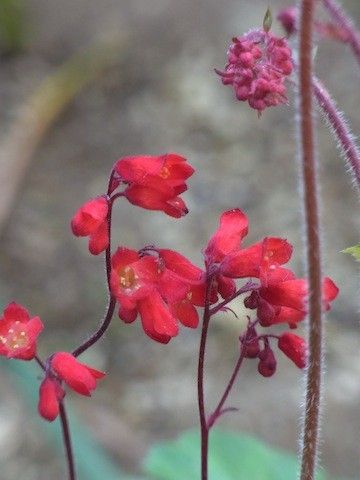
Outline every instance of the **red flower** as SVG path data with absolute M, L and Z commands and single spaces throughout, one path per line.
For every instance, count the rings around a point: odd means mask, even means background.
M 187 190 L 186 180 L 194 173 L 194 169 L 187 163 L 185 158 L 175 154 L 171 153 L 160 156 L 139 156 L 125 157 L 118 160 L 114 166 L 114 170 L 116 174 L 116 186 L 123 182 L 128 185 L 124 192 L 124 196 L 133 204 L 146 209 L 163 211 L 170 216 L 178 218 L 188 213 L 187 207 L 183 201 L 178 195 Z
M 158 281 L 159 275 L 159 271 L 157 261 L 155 257 L 148 255 L 142 257 L 134 250 L 128 249 L 120 246 L 112 257 L 111 262 L 112 266 L 111 275 L 111 288 L 114 295 L 124 308 L 128 310 L 134 310 L 137 301 L 144 298 L 152 292 Z
M 278 266 L 287 263 L 291 258 L 293 247 L 284 239 L 273 237 L 266 237 L 263 241 L 246 248 L 236 251 L 225 257 L 221 265 L 221 270 L 222 274 L 228 277 L 235 278 L 256 277 L 257 278 Z
M 293 66 L 291 56 L 291 52 L 286 39 L 277 37 L 266 31 L 251 31 L 241 37 L 234 37 L 227 54 L 229 60 L 223 71 L 215 70 L 221 78 L 224 85 L 231 85 L 234 89 L 237 99 L 241 101 L 247 101 L 251 107 L 261 113 L 265 108 L 287 102 L 285 82 L 285 78 L 292 73 Z
M 108 214 L 108 200 L 102 196 L 89 200 L 78 209 L 71 221 L 71 227 L 75 236 L 89 236 L 89 250 L 93 255 L 97 255 L 106 249 L 109 245 L 108 226 L 107 216 Z
M 219 263 L 228 255 L 235 251 L 239 251 L 241 240 L 248 234 L 248 220 L 246 215 L 239 209 L 234 209 L 221 214 L 219 227 L 209 241 L 204 253 L 207 264 Z
M 278 346 L 281 351 L 289 358 L 300 368 L 305 368 L 307 361 L 307 347 L 306 343 L 304 339 L 296 335 L 289 332 L 284 332 L 280 337 L 278 341 Z
M 161 343 L 168 343 L 172 337 L 176 336 L 179 330 L 176 319 L 173 315 L 157 290 L 154 290 L 152 294 L 143 299 L 138 302 L 138 306 L 143 328 L 146 334 L 151 338 Z
M 265 278 L 261 278 L 261 286 L 257 293 L 257 316 L 262 326 L 269 326 L 274 324 L 287 322 L 290 326 L 295 328 L 297 323 L 305 318 L 307 307 L 307 303 L 308 289 L 306 279 L 297 279 L 292 271 L 281 267 L 278 267 L 273 270 L 269 270 Z
M 22 306 L 13 302 L 6 307 L 0 320 L 0 354 L 9 358 L 15 358 L 25 360 L 32 360 L 36 354 L 36 340 L 43 328 L 43 324 L 39 317 L 30 318 L 28 311 Z
M 330 301 L 331 303 L 337 296 L 339 292 L 339 288 L 336 285 L 332 280 L 331 278 L 327 277 L 325 277 L 323 281 L 322 289 L 323 301 L 323 310 L 328 311 L 331 307 Z
M 105 373 L 94 369 L 80 362 L 72 355 L 66 352 L 56 352 L 51 359 L 51 367 L 58 377 L 66 382 L 69 387 L 81 395 L 90 396 L 92 391 L 96 388 L 96 381 L 104 377 Z
M 199 320 L 197 311 L 194 305 L 204 305 L 205 299 L 205 293 L 204 272 L 178 253 L 171 250 L 154 250 L 153 255 L 148 253 L 140 255 L 135 251 L 122 247 L 117 250 L 112 259 L 111 286 L 113 294 L 120 303 L 119 316 L 125 323 L 132 323 L 140 312 L 141 320 L 145 333 L 151 338 L 162 343 L 168 343 L 170 339 L 178 334 L 178 321 L 189 328 L 196 328 Z
M 65 396 L 64 390 L 62 389 L 58 380 L 54 378 L 48 376 L 45 377 L 40 386 L 39 393 L 39 397 L 38 410 L 40 415 L 45 419 L 51 422 L 56 419 L 59 413 L 59 404 Z

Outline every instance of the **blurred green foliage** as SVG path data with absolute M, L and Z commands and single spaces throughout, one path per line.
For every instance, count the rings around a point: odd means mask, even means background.
M 258 440 L 248 435 L 223 431 L 216 429 L 211 433 L 209 457 L 209 479 L 214 480 L 295 480 L 298 476 L 298 460 L 296 456 L 273 448 Z M 181 435 L 177 440 L 156 445 L 150 451 L 145 461 L 145 470 L 155 480 L 198 480 L 200 476 L 200 445 L 198 431 L 189 431 Z M 319 472 L 316 478 L 318 480 L 331 480 L 324 472 Z
M 211 433 L 209 457 L 209 476 L 211 480 L 296 480 L 298 472 L 298 460 L 296 456 L 273 448 L 253 437 L 243 434 L 214 429 Z M 183 432 L 178 439 L 155 444 L 150 450 L 144 461 L 144 470 L 147 480 L 200 480 L 200 444 L 198 431 Z M 73 441 L 75 459 L 80 480 L 146 480 L 142 477 L 128 475 L 119 469 L 100 445 L 94 440 L 85 426 L 81 424 L 70 410 L 69 420 Z M 39 382 L 33 380 L 39 377 L 39 370 L 36 365 L 25 362 L 12 361 L 0 359 L 0 367 L 6 369 L 21 397 L 25 400 L 36 418 Z M 47 438 L 59 452 L 59 456 L 63 457 L 63 445 L 59 422 L 48 423 L 38 418 L 39 425 Z M 333 480 L 324 472 L 319 472 L 315 480 Z
M 130 476 L 123 472 L 111 459 L 101 446 L 92 436 L 86 427 L 80 423 L 70 409 L 68 409 L 69 421 L 73 444 L 76 468 L 79 476 L 79 480 L 142 480 L 138 477 Z M 59 458 L 63 458 L 64 466 L 64 472 L 66 468 L 61 429 L 58 421 L 51 423 L 42 420 L 37 414 L 37 408 L 39 381 L 35 381 L 39 376 L 40 370 L 34 363 L 14 361 L 4 359 L 0 361 L 0 367 L 6 369 L 9 374 L 9 378 L 14 382 L 14 386 L 18 391 L 22 399 L 26 400 L 27 404 L 35 419 L 38 418 L 38 424 L 43 432 L 46 439 L 51 442 L 58 452 Z
M 2 54 L 10 55 L 17 53 L 24 49 L 26 37 L 25 30 L 25 4 L 24 0 L 0 0 L 0 50 Z
M 342 251 L 342 253 L 349 254 L 353 256 L 357 261 L 360 261 L 360 244 L 357 244 L 357 245 L 350 247 L 347 248 Z

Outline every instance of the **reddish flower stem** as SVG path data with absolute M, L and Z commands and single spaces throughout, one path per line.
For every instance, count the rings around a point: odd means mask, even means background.
M 329 12 L 333 18 L 337 23 L 346 33 L 348 37 L 348 42 L 351 46 L 353 50 L 355 56 L 360 64 L 360 33 L 356 29 L 351 19 L 347 15 L 340 5 L 334 0 L 322 0 L 325 7 Z
M 68 466 L 68 471 L 69 477 L 68 475 L 69 480 L 76 480 L 76 476 L 75 469 L 73 452 L 71 439 L 68 422 L 64 401 L 62 401 L 59 406 L 60 418 L 63 436 L 65 450 Z
M 36 362 L 37 362 L 41 369 L 45 371 L 46 369 L 46 367 L 44 363 L 40 358 L 38 355 L 34 355 L 36 356 L 34 358 Z
M 340 148 L 352 171 L 358 187 L 360 189 L 360 152 L 355 142 L 348 126 L 346 122 L 338 111 L 334 101 L 322 83 L 317 77 L 313 76 L 313 84 L 314 94 L 323 113 L 327 121 L 330 125 L 338 140 Z
M 246 341 L 247 333 L 246 333 L 244 342 L 242 344 L 240 354 L 231 376 L 223 394 L 217 406 L 209 417 L 207 424 L 209 430 L 211 429 L 217 420 L 222 414 L 224 412 L 223 407 L 229 395 L 236 380 L 243 361 L 245 357 L 245 351 L 244 344 Z
M 109 300 L 107 310 L 104 318 L 97 330 L 93 333 L 89 339 L 83 342 L 80 346 L 75 349 L 72 353 L 75 357 L 79 356 L 81 354 L 100 340 L 108 328 L 111 322 L 114 312 L 116 305 L 116 299 L 112 296 L 111 291 L 110 285 L 111 265 L 111 228 L 112 218 L 113 198 L 109 202 L 109 207 L 107 221 L 108 219 L 108 230 L 109 244 L 106 250 L 105 255 L 105 263 L 107 282 L 107 287 L 109 296 Z M 109 180 L 107 194 L 110 195 L 111 188 L 114 172 L 112 172 Z
M 205 302 L 199 352 L 198 363 L 198 379 L 197 383 L 198 387 L 198 403 L 200 423 L 201 433 L 201 480 L 208 480 L 208 452 L 209 430 L 207 423 L 204 394 L 204 376 L 205 356 L 207 336 L 209 324 L 211 316 L 210 309 L 210 297 L 213 280 L 213 275 L 207 274 L 207 280 Z
M 317 190 L 316 163 L 314 140 L 312 81 L 313 68 L 312 61 L 312 41 L 315 0 L 301 0 L 300 36 L 299 91 L 300 134 L 302 153 L 303 184 L 307 246 L 307 259 L 310 291 L 309 302 L 309 365 L 307 373 L 307 382 L 306 399 L 301 466 L 301 480 L 313 480 L 316 465 L 318 446 L 322 360 L 321 265 L 319 229 L 318 194 Z

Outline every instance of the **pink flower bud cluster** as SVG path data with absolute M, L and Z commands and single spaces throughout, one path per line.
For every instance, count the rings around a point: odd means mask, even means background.
M 247 101 L 251 107 L 261 113 L 265 108 L 278 105 L 287 102 L 285 79 L 292 73 L 293 67 L 291 52 L 286 39 L 277 37 L 271 33 L 263 30 L 254 30 L 240 37 L 234 37 L 227 53 L 228 61 L 223 71 L 216 70 L 224 85 L 231 85 L 234 89 L 236 98 L 241 101 Z

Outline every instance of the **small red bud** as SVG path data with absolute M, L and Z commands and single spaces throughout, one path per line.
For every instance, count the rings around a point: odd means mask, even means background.
M 244 306 L 249 309 L 256 309 L 258 306 L 259 297 L 258 292 L 254 291 L 252 291 L 250 295 L 244 300 Z
M 246 342 L 244 346 L 245 350 L 245 355 L 244 353 L 245 358 L 254 358 L 258 357 L 260 351 L 260 347 L 257 333 L 255 328 L 251 327 L 248 331 L 245 342 Z
M 257 316 L 261 325 L 264 326 L 268 326 L 272 324 L 272 320 L 274 319 L 275 315 L 275 310 L 273 306 L 265 300 L 260 297 L 259 298 L 258 303 Z
M 260 352 L 258 356 L 260 360 L 258 366 L 258 370 L 261 375 L 265 377 L 270 377 L 275 373 L 277 364 L 274 354 L 271 348 L 267 346 L 264 350 Z

